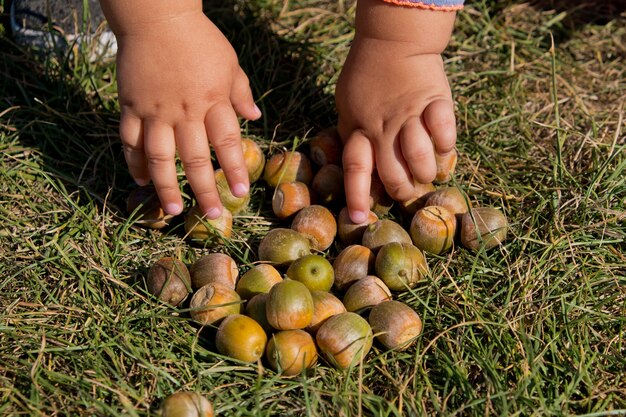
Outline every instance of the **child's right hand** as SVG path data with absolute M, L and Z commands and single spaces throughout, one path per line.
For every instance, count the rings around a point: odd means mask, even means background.
M 178 214 L 184 209 L 176 172 L 175 157 L 177 149 L 187 177 L 199 205 L 209 218 L 218 217 L 222 209 L 214 178 L 209 143 L 214 150 L 234 195 L 243 197 L 249 190 L 248 173 L 243 159 L 237 114 L 249 120 L 256 120 L 262 115 L 253 100 L 247 77 L 239 66 L 235 51 L 217 27 L 203 14 L 200 2 L 151 0 L 147 1 L 102 0 L 103 9 L 118 40 L 117 73 L 119 100 L 121 109 L 120 134 L 129 171 L 137 183 L 144 184 L 152 180 L 165 211 L 170 214 Z

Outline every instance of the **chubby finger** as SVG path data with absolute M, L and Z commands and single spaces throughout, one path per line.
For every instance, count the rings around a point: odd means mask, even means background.
M 262 116 L 261 112 L 254 102 L 253 96 L 250 87 L 248 78 L 242 69 L 239 70 L 233 81 L 230 98 L 233 107 L 236 113 L 247 120 L 256 120 Z
M 435 147 L 435 152 L 437 171 L 435 182 L 440 183 L 445 183 L 451 180 L 457 161 L 457 153 L 455 149 L 456 139 L 456 123 L 453 104 L 450 100 L 438 100 L 433 102 L 424 110 L 423 117 L 427 128 L 430 133 L 432 141 Z
M 367 219 L 370 211 L 369 200 L 372 173 L 374 165 L 374 151 L 370 140 L 359 131 L 355 131 L 347 137 L 344 143 L 344 149 L 342 159 L 346 200 L 349 216 L 354 223 L 364 223 Z
M 429 135 L 418 117 L 412 117 L 406 121 L 399 134 L 402 153 L 413 179 L 419 183 L 425 184 L 430 183 L 435 179 L 436 173 L 436 163 L 433 145 Z
M 178 185 L 175 161 L 175 155 L 176 149 L 173 128 L 159 121 L 150 121 L 146 120 L 143 124 L 144 128 L 144 146 L 148 169 L 157 193 L 164 209 L 168 214 L 175 215 L 180 214 L 183 209 L 183 204 Z
M 249 176 L 243 156 L 239 123 L 234 110 L 229 102 L 220 102 L 211 107 L 205 118 L 205 126 L 209 140 L 215 151 L 218 160 L 228 182 L 231 191 L 234 196 L 241 197 L 245 196 L 249 190 Z
M 198 204 L 203 213 L 210 219 L 218 218 L 222 211 L 222 206 L 215 183 L 209 145 L 204 123 L 200 122 L 186 122 L 176 126 L 175 131 L 176 142 L 186 175 Z
M 119 133 L 123 146 L 124 155 L 130 174 L 136 183 L 141 186 L 148 184 L 150 180 L 150 176 L 145 155 L 142 123 L 141 119 L 122 112 L 120 119 Z
M 400 201 L 404 201 L 413 197 L 415 192 L 413 185 L 413 179 L 405 160 L 400 142 L 402 141 L 400 137 L 389 136 L 376 138 L 374 142 L 375 161 L 379 177 L 390 197 L 395 200 Z
M 456 142 L 456 122 L 452 100 L 440 99 L 432 102 L 423 110 L 423 120 L 426 128 L 430 135 L 436 151 L 439 155 L 444 155 L 450 152 L 454 149 Z

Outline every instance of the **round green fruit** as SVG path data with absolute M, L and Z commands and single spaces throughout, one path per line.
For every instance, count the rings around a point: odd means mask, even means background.
M 376 274 L 388 287 L 391 291 L 400 291 L 415 287 L 420 280 L 424 277 L 428 270 L 426 260 L 422 252 L 412 244 L 393 242 L 382 247 L 376 257 L 375 266 Z
M 257 361 L 263 356 L 267 342 L 267 336 L 260 324 L 250 317 L 240 314 L 236 314 L 225 317 L 218 328 L 216 335 L 216 345 L 218 352 L 231 358 L 245 362 L 252 363 Z
M 266 314 L 269 324 L 274 328 L 278 330 L 284 330 L 303 329 L 311 324 L 314 310 L 313 300 L 310 292 L 306 286 L 300 282 L 290 279 L 286 279 L 281 282 L 273 286 L 270 290 L 268 299 L 266 303 Z
M 334 281 L 334 272 L 332 264 L 323 256 L 315 254 L 310 254 L 299 258 L 292 262 L 286 272 L 287 276 L 292 279 L 301 282 L 310 290 L 317 290 L 328 291 L 332 288 Z

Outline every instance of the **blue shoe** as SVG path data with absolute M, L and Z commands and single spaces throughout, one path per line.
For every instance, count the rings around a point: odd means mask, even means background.
M 108 27 L 98 1 L 93 0 L 13 0 L 10 5 L 10 22 L 12 35 L 18 44 L 30 47 L 38 51 L 45 53 L 56 51 L 64 54 L 79 47 L 88 52 L 90 61 L 95 61 L 114 57 L 117 51 L 117 45 L 115 37 Z

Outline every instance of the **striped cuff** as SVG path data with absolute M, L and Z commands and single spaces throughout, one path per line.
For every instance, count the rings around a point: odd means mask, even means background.
M 397 5 L 411 7 L 434 10 L 439 11 L 453 11 L 462 9 L 463 7 L 464 0 L 428 0 L 424 1 L 420 0 L 382 0 L 386 2 Z

